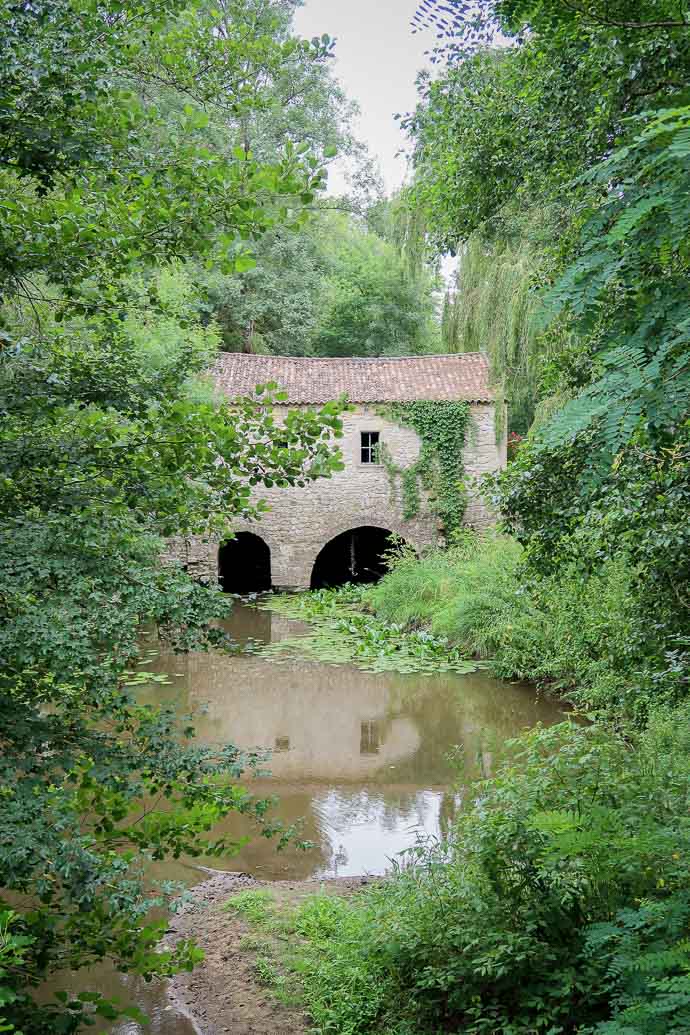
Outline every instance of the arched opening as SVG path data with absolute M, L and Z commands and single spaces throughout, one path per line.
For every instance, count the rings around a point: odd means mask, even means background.
M 242 594 L 253 592 L 263 592 L 271 589 L 271 562 L 269 546 L 258 536 L 248 532 L 237 532 L 234 539 L 225 542 L 219 549 L 218 566 L 219 580 L 224 592 Z
M 378 581 L 387 569 L 383 554 L 392 546 L 392 533 L 386 529 L 370 526 L 362 526 L 342 533 L 326 544 L 317 556 L 312 573 L 311 582 L 311 589 L 330 588 L 348 583 L 370 583 Z

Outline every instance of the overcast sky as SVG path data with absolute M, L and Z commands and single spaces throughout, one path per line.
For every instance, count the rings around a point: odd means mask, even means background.
M 415 77 L 425 63 L 424 52 L 433 41 L 429 33 L 412 35 L 410 23 L 419 0 L 306 0 L 304 7 L 296 11 L 295 33 L 308 38 L 325 33 L 336 39 L 334 70 L 349 96 L 358 103 L 361 111 L 357 135 L 367 144 L 372 155 L 378 159 L 388 193 L 398 188 L 404 179 L 406 168 L 405 158 L 396 155 L 405 145 L 405 137 L 394 118 L 395 113 L 406 113 L 414 108 L 416 101 Z

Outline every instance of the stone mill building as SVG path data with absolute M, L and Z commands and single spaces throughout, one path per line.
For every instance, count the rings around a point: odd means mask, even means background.
M 219 578 L 228 592 L 313 588 L 351 581 L 371 581 L 382 572 L 381 556 L 394 533 L 419 552 L 442 541 L 444 535 L 438 517 L 423 490 L 416 515 L 406 518 L 400 479 L 391 478 L 390 461 L 401 471 L 415 463 L 422 443 L 414 428 L 392 421 L 385 411 L 391 404 L 421 401 L 466 401 L 470 408 L 462 462 L 465 474 L 476 477 L 504 466 L 506 455 L 505 435 L 497 435 L 496 401 L 489 384 L 487 358 L 481 353 L 391 358 L 300 358 L 227 353 L 220 356 L 211 372 L 219 388 L 230 398 L 254 394 L 255 385 L 275 382 L 286 394 L 288 407 L 316 407 L 345 393 L 354 408 L 343 416 L 344 433 L 339 442 L 345 469 L 301 488 L 261 488 L 258 494 L 270 504 L 270 510 L 257 521 L 236 523 L 236 538 L 225 544 L 196 538 L 180 545 L 173 551 L 192 573 L 207 579 Z M 479 497 L 469 494 L 464 521 L 479 528 L 490 520 Z M 383 449 L 390 463 L 381 462 Z

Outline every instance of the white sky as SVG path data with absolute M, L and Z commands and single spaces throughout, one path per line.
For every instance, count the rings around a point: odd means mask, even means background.
M 304 6 L 297 11 L 294 24 L 297 35 L 309 38 L 325 33 L 336 39 L 334 71 L 349 97 L 358 103 L 362 113 L 356 127 L 358 137 L 367 144 L 372 155 L 377 158 L 383 175 L 387 194 L 402 185 L 406 170 L 405 158 L 395 154 L 405 147 L 405 136 L 394 119 L 396 113 L 404 114 L 413 109 L 416 102 L 415 77 L 425 63 L 424 53 L 434 41 L 431 33 L 412 34 L 410 24 L 419 0 L 305 0 Z

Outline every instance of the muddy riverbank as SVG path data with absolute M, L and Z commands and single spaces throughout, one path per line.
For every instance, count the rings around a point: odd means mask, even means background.
M 209 877 L 194 888 L 192 898 L 171 922 L 169 937 L 173 941 L 183 937 L 193 938 L 204 952 L 205 960 L 191 972 L 180 974 L 167 986 L 171 1007 L 179 1014 L 187 1017 L 198 1035 L 305 1035 L 309 1030 L 309 1019 L 298 1005 L 280 1001 L 257 972 L 256 953 L 249 947 L 251 928 L 246 919 L 224 908 L 234 893 L 255 889 L 267 889 L 280 906 L 296 906 L 302 898 L 321 892 L 332 894 L 351 894 L 371 881 L 366 877 L 333 878 L 329 880 L 310 879 L 299 881 L 260 881 L 244 873 L 209 871 Z

